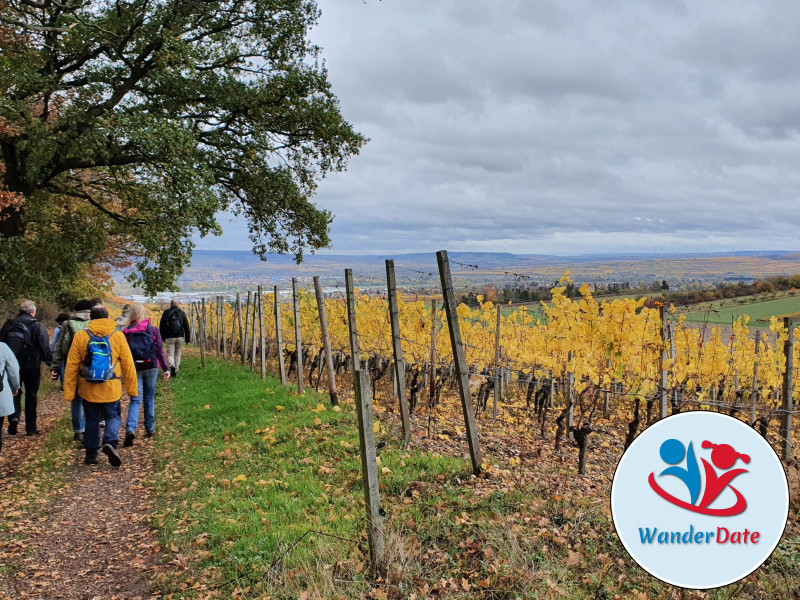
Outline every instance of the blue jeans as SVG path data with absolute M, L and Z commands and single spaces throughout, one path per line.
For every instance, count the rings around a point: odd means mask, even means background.
M 140 407 L 144 402 L 144 418 L 145 430 L 150 433 L 154 432 L 155 424 L 155 390 L 159 372 L 157 368 L 138 372 L 137 374 L 139 395 L 130 398 L 130 404 L 127 419 L 126 428 L 126 432 L 135 432 L 138 426 Z
M 71 413 L 73 432 L 76 433 L 83 433 L 85 430 L 85 422 L 84 411 L 82 405 L 82 399 L 76 396 L 76 398 L 71 401 Z
M 100 421 L 105 420 L 106 425 L 102 439 L 102 444 L 109 444 L 115 448 L 118 444 L 118 434 L 121 423 L 121 405 L 120 401 L 108 403 L 93 403 L 84 399 L 82 402 L 85 416 L 85 431 L 84 444 L 87 456 L 96 456 L 101 446 L 100 427 Z

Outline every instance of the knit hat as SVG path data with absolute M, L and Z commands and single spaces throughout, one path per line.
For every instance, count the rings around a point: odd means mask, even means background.
M 80 312 L 87 311 L 91 310 L 92 306 L 90 300 L 81 300 L 76 303 L 74 308 L 75 312 Z

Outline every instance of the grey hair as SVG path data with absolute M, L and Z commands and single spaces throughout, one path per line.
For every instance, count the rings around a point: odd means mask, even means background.
M 179 299 L 177 298 L 172 298 L 170 304 L 171 307 L 178 307 L 179 305 Z
M 26 300 L 21 303 L 19 308 L 20 312 L 25 313 L 31 315 L 35 314 L 36 310 L 36 305 L 34 301 L 30 300 Z

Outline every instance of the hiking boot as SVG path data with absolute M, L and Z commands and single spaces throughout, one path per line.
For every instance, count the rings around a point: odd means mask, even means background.
M 18 431 L 18 420 L 10 420 L 8 426 L 8 435 L 17 435 Z
M 177 377 L 176 376 L 176 371 L 175 367 L 170 367 L 170 374 L 171 378 Z
M 154 430 L 149 430 L 145 432 L 145 437 L 150 438 L 154 436 L 155 434 Z
M 75 432 L 73 436 L 73 441 L 78 443 L 83 444 L 84 440 L 84 433 L 80 432 Z
M 42 433 L 42 430 L 38 428 L 35 429 L 31 431 L 26 431 L 26 436 L 30 436 L 39 435 Z
M 129 447 L 133 446 L 134 441 L 135 437 L 135 433 L 132 431 L 127 431 L 125 437 L 123 444 L 124 447 Z
M 121 464 L 121 458 L 116 448 L 115 448 L 110 444 L 104 444 L 101 450 L 108 458 L 109 463 L 114 467 L 119 467 Z
M 91 455 L 86 455 L 84 460 L 84 464 L 91 465 L 95 465 L 99 464 L 99 460 L 97 456 L 96 455 L 90 456 Z

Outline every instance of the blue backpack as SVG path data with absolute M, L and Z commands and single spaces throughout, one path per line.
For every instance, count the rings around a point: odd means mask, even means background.
M 116 378 L 112 362 L 111 351 L 109 340 L 110 336 L 100 337 L 89 333 L 90 339 L 87 345 L 87 351 L 81 371 L 81 377 L 89 382 L 96 383 L 100 383 L 112 380 Z

